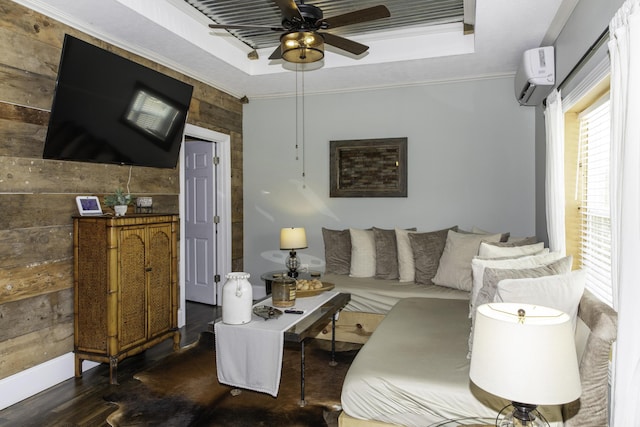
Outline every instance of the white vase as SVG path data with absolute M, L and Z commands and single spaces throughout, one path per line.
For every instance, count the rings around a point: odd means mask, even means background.
M 242 324 L 249 323 L 252 318 L 252 307 L 253 303 L 252 294 L 252 287 L 249 281 L 250 274 L 245 272 L 233 272 L 226 275 L 227 279 L 222 288 L 222 321 L 227 324 Z
M 115 207 L 114 205 L 115 216 L 123 216 L 126 214 L 128 206 L 126 205 L 116 205 Z

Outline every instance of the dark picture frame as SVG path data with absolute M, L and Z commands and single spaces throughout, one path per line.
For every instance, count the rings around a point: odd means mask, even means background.
M 407 137 L 395 138 L 330 141 L 330 197 L 407 197 Z

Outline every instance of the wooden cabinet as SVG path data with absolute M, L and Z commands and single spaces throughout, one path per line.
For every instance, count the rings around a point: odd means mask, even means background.
M 180 335 L 177 325 L 178 297 L 177 279 L 178 275 L 177 248 L 178 217 L 174 215 L 129 215 L 121 217 L 74 217 L 74 326 L 75 376 L 82 376 L 82 360 L 110 363 L 110 382 L 117 385 L 117 364 L 124 358 L 139 353 L 164 340 L 173 337 L 174 350 L 179 349 Z

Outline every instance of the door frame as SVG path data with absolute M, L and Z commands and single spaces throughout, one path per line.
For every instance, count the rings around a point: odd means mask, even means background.
M 223 279 L 231 269 L 232 262 L 231 241 L 232 237 L 231 222 L 231 158 L 230 135 L 225 134 L 186 123 L 183 139 L 183 143 L 180 150 L 179 159 L 180 168 L 179 173 L 180 188 L 179 203 L 179 214 L 182 219 L 185 214 L 185 202 L 184 197 L 185 191 L 184 160 L 184 140 L 186 136 L 200 140 L 218 143 L 218 156 L 220 160 L 216 168 L 216 181 L 218 185 L 216 193 L 216 201 L 220 218 L 217 236 L 217 244 L 218 248 L 216 252 L 218 271 L 222 280 L 216 284 L 217 293 L 216 300 L 219 304 L 220 298 L 220 291 L 223 284 Z M 185 260 L 185 248 L 181 241 L 179 248 L 180 257 L 179 274 L 179 293 L 180 307 L 178 311 L 178 327 L 183 327 L 186 323 Z M 185 222 L 180 220 L 180 235 L 185 236 Z

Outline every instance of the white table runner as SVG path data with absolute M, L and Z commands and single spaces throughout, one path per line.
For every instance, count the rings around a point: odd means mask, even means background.
M 219 382 L 236 387 L 267 393 L 275 397 L 278 393 L 281 374 L 284 339 L 284 332 L 293 326 L 338 293 L 329 291 L 316 296 L 296 299 L 294 309 L 305 310 L 304 314 L 284 314 L 277 319 L 266 320 L 253 314 L 251 322 L 241 325 L 231 325 L 218 322 L 214 324 L 215 336 L 217 375 Z M 254 305 L 258 306 L 263 305 L 272 306 L 272 299 L 269 298 Z

